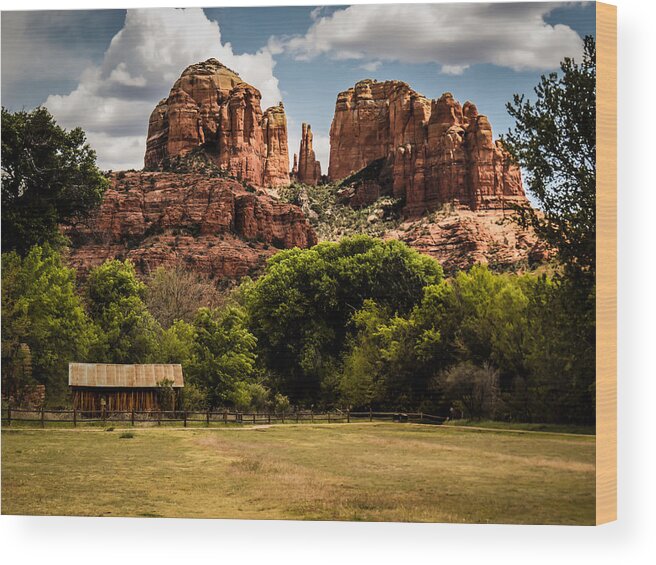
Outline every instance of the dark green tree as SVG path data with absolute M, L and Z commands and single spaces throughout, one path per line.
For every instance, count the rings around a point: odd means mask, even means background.
M 594 279 L 595 267 L 596 219 L 595 213 L 596 191 L 596 51 L 594 38 L 587 36 L 584 41 L 584 51 L 581 63 L 566 57 L 561 64 L 561 71 L 543 75 L 535 90 L 536 100 L 531 102 L 523 95 L 515 95 L 513 101 L 507 104 L 507 110 L 517 124 L 503 139 L 505 145 L 519 162 L 525 173 L 524 177 L 529 191 L 538 201 L 542 214 L 530 208 L 522 209 L 522 218 L 535 228 L 538 234 L 555 249 L 568 272 Z
M 507 108 L 517 125 L 503 140 L 522 166 L 529 191 L 538 201 L 541 211 L 526 208 L 520 216 L 536 229 L 537 234 L 556 250 L 564 268 L 544 297 L 545 315 L 539 334 L 544 340 L 542 354 L 534 357 L 540 369 L 533 367 L 535 378 L 538 373 L 542 386 L 527 394 L 535 401 L 535 391 L 549 391 L 552 397 L 544 402 L 544 406 L 560 407 L 559 420 L 594 421 L 595 336 L 596 176 L 596 50 L 594 38 L 587 36 L 584 41 L 584 52 L 580 64 L 567 57 L 561 64 L 561 72 L 543 76 L 535 89 L 536 101 L 532 102 L 517 94 Z
M 467 419 L 479 420 L 483 418 L 492 418 L 496 416 L 500 400 L 498 371 L 486 363 L 482 366 L 478 366 L 470 362 L 465 362 L 453 366 L 440 375 L 439 381 L 446 397 L 453 407 L 459 411 Z
M 58 126 L 46 108 L 40 107 L 30 112 L 21 111 L 13 113 L 2 107 L 2 244 L 4 252 L 14 250 L 23 255 L 35 244 L 51 243 L 56 245 L 62 241 L 58 225 L 71 225 L 79 221 L 98 205 L 107 186 L 107 181 L 96 166 L 96 154 L 87 143 L 84 132 L 79 127 L 68 131 Z
M 258 340 L 258 349 L 262 365 L 273 378 L 274 389 L 290 397 L 292 403 L 332 402 L 331 392 L 338 389 L 339 366 L 346 339 L 355 329 L 350 323 L 353 314 L 359 311 L 368 298 L 392 314 L 409 312 L 421 299 L 423 287 L 442 279 L 442 269 L 436 261 L 418 253 L 399 241 L 383 241 L 365 236 L 344 238 L 338 243 L 323 243 L 306 250 L 293 249 L 276 254 L 269 262 L 265 274 L 245 293 L 251 328 Z

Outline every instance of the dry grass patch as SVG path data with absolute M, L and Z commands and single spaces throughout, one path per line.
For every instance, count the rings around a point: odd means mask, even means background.
M 48 514 L 297 519 L 542 523 L 588 524 L 594 521 L 594 436 L 492 432 L 403 424 L 362 424 L 272 426 L 265 429 L 140 429 L 130 440 L 120 439 L 121 429 L 114 432 L 17 430 L 3 432 L 2 502 L 4 514 Z

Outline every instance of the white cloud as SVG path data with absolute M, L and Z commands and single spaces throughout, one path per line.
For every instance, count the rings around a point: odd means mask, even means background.
M 114 36 L 101 64 L 87 67 L 80 78 L 77 88 L 67 95 L 50 95 L 45 103 L 60 124 L 66 127 L 81 126 L 87 133 L 91 145 L 97 150 L 99 166 L 113 169 L 142 167 L 149 114 L 157 102 L 168 95 L 171 86 L 188 65 L 214 57 L 240 74 L 243 79 L 261 91 L 263 108 L 273 105 L 282 99 L 276 78 L 273 73 L 275 62 L 271 51 L 266 46 L 254 54 L 235 54 L 230 43 L 222 43 L 219 24 L 208 19 L 200 8 L 185 9 L 157 9 L 131 10 L 127 12 L 124 27 Z
M 382 65 L 382 61 L 370 61 L 372 62 L 365 63 L 359 66 L 361 68 L 370 72 L 374 72 L 378 70 Z
M 354 5 L 325 16 L 316 15 L 314 22 L 305 35 L 279 40 L 279 46 L 299 60 L 310 60 L 323 54 L 338 60 L 351 59 L 369 61 L 397 61 L 407 63 L 435 63 L 440 65 L 443 73 L 461 74 L 468 66 L 479 63 L 488 63 L 518 70 L 543 70 L 555 68 L 565 56 L 578 56 L 582 49 L 582 40 L 576 32 L 567 26 L 546 24 L 545 17 L 559 4 L 555 3 L 520 3 L 498 4 L 459 3 L 455 4 L 410 4 Z
M 461 75 L 470 65 L 443 65 L 441 68 L 441 72 L 445 74 L 454 75 Z

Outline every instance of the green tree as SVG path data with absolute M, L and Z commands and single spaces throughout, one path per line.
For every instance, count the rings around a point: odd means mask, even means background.
M 123 363 L 143 363 L 154 362 L 157 358 L 162 331 L 158 323 L 148 311 L 143 299 L 146 291 L 146 285 L 137 279 L 135 268 L 130 261 L 109 260 L 91 271 L 88 278 L 86 288 L 90 315 L 101 331 L 102 340 L 95 352 L 96 361 Z
M 223 403 L 233 401 L 232 395 L 238 382 L 251 380 L 255 374 L 256 348 L 257 340 L 246 326 L 246 313 L 238 306 L 230 305 L 220 309 L 199 308 L 194 320 L 195 338 L 192 358 L 188 366 L 187 375 L 189 381 L 205 391 L 209 407 L 216 407 Z
M 595 336 L 596 176 L 596 47 L 593 37 L 585 37 L 582 61 L 578 63 L 568 57 L 561 64 L 561 72 L 543 76 L 535 91 L 537 98 L 534 103 L 517 94 L 507 108 L 517 125 L 503 140 L 526 172 L 525 178 L 529 190 L 539 203 L 541 210 L 523 209 L 522 216 L 546 242 L 556 249 L 565 269 L 551 288 L 543 290 L 541 307 L 547 309 L 533 312 L 541 324 L 536 333 L 542 340 L 542 350 L 536 350 L 532 358 L 532 376 L 541 383 L 540 388 L 529 388 L 526 397 L 534 404 L 537 398 L 544 399 L 543 406 L 551 406 L 555 418 L 589 422 L 594 420 Z M 542 416 L 548 415 L 543 408 Z
M 30 112 L 21 111 L 13 113 L 2 107 L 2 244 L 5 251 L 16 251 L 23 256 L 33 245 L 46 243 L 57 244 L 62 241 L 58 225 L 71 225 L 81 220 L 99 203 L 108 183 L 95 165 L 96 155 L 86 142 L 85 133 L 79 128 L 67 131 L 58 126 L 46 108 L 40 107 Z
M 2 343 L 2 389 L 3 397 L 11 399 L 15 405 L 22 406 L 32 390 L 36 382 L 33 377 L 32 368 L 32 357 L 30 347 L 25 343 Z
M 156 356 L 156 362 L 161 363 L 181 363 L 184 369 L 192 360 L 194 351 L 195 329 L 193 325 L 181 320 L 177 320 L 167 329 L 162 332 L 158 344 Z
M 533 103 L 523 95 L 515 95 L 513 102 L 507 104 L 507 110 L 516 122 L 515 128 L 504 137 L 504 144 L 516 158 L 525 172 L 525 181 L 529 191 L 538 201 L 542 213 L 528 207 L 522 211 L 524 219 L 531 224 L 542 238 L 557 250 L 561 260 L 568 269 L 578 274 L 589 274 L 594 281 L 596 238 L 596 51 L 594 38 L 587 36 L 584 42 L 584 53 L 580 64 L 567 57 L 561 64 L 561 72 L 543 76 L 535 89 L 536 99 Z
M 392 313 L 407 313 L 421 299 L 423 286 L 441 281 L 443 271 L 436 261 L 420 254 L 399 241 L 383 241 L 363 236 L 342 239 L 339 243 L 323 243 L 306 250 L 294 249 L 278 253 L 269 261 L 265 274 L 251 286 L 245 299 L 250 316 L 250 326 L 258 340 L 258 348 L 262 366 L 272 374 L 274 389 L 288 396 L 295 403 L 331 402 L 339 381 L 339 365 L 347 337 L 353 333 L 351 318 L 369 298 Z
M 157 382 L 157 395 L 160 409 L 164 411 L 172 411 L 175 409 L 176 399 L 176 392 L 173 386 L 175 381 L 168 379 L 164 379 Z
M 60 254 L 47 245 L 33 247 L 23 259 L 15 251 L 2 255 L 2 322 L 3 380 L 19 373 L 24 376 L 17 364 L 25 364 L 21 352 L 25 343 L 31 352 L 32 375 L 35 381 L 45 385 L 49 405 L 66 402 L 68 362 L 89 360 L 90 351 L 97 339 L 97 334 L 84 309 L 75 287 L 75 271 L 63 266 Z
M 355 408 L 363 408 L 381 404 L 384 400 L 385 394 L 384 389 L 385 369 L 386 365 L 381 355 L 381 349 L 383 340 L 380 330 L 389 320 L 389 313 L 379 307 L 372 299 L 364 302 L 362 309 L 353 315 L 352 322 L 357 332 L 348 340 L 342 372 L 339 383 L 340 398 L 348 406 Z
M 239 381 L 234 384 L 231 392 L 228 397 L 230 402 L 234 405 L 237 410 L 244 411 L 250 410 L 265 411 L 269 404 L 269 390 L 260 383 L 243 381 Z

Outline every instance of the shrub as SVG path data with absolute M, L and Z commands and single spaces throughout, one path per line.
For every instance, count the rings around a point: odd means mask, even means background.
M 466 418 L 477 420 L 485 418 L 494 419 L 499 408 L 500 401 L 499 388 L 499 375 L 498 371 L 486 363 L 482 366 L 477 366 L 470 362 L 463 362 L 448 369 L 438 378 L 447 398 L 451 401 L 453 408 L 461 412 Z

